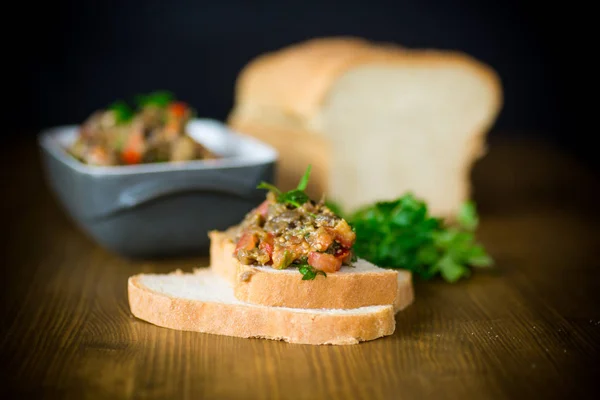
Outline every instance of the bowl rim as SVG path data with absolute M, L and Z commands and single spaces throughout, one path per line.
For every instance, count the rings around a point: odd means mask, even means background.
M 68 154 L 65 149 L 59 142 L 58 137 L 71 135 L 81 126 L 77 124 L 59 125 L 41 130 L 38 135 L 38 145 L 60 162 L 82 174 L 93 175 L 124 175 L 147 174 L 180 171 L 217 170 L 245 167 L 275 163 L 279 157 L 278 151 L 272 146 L 255 138 L 232 129 L 222 122 L 212 118 L 194 118 L 188 122 L 188 133 L 202 127 L 219 130 L 221 134 L 228 135 L 227 139 L 248 151 L 236 153 L 231 156 L 219 159 L 205 160 L 175 161 L 168 162 L 118 166 L 97 166 L 85 164 Z

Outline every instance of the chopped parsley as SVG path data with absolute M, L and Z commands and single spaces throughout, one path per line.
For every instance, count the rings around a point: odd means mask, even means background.
M 174 95 L 169 91 L 157 91 L 147 94 L 140 94 L 135 96 L 135 102 L 139 109 L 149 106 L 154 106 L 162 108 L 166 107 L 175 100 Z
M 175 100 L 175 96 L 170 91 L 157 91 L 147 94 L 139 94 L 135 96 L 134 101 L 139 110 L 147 106 L 154 106 L 162 108 L 166 107 Z M 118 100 L 107 107 L 110 110 L 114 112 L 116 124 L 123 124 L 132 120 L 135 115 L 135 109 L 129 104 L 122 100 Z
M 302 280 L 314 280 L 317 276 L 317 275 L 321 274 L 326 277 L 327 276 L 325 272 L 321 270 L 319 270 L 307 264 L 300 264 L 299 267 L 299 272 L 303 275 Z
M 107 108 L 113 112 L 115 119 L 116 124 L 123 124 L 129 122 L 134 117 L 135 111 L 124 101 L 120 100 L 111 104 L 111 105 Z

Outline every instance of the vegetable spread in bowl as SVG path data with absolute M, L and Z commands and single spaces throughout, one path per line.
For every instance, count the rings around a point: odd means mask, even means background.
M 284 269 L 290 267 L 298 267 L 304 279 L 313 279 L 318 274 L 334 273 L 344 265 L 350 265 L 355 258 L 353 248 L 356 238 L 355 232 L 345 220 L 337 215 L 325 205 L 324 201 L 314 202 L 304 193 L 310 172 L 310 165 L 296 189 L 284 193 L 270 184 L 263 183 L 258 186 L 269 190 L 264 202 L 246 215 L 241 223 L 230 228 L 227 233 L 236 244 L 235 256 L 242 264 L 270 266 L 277 269 Z
M 123 101 L 115 102 L 108 109 L 96 111 L 81 124 L 77 139 L 67 150 L 73 156 L 85 164 L 104 166 L 128 165 L 159 162 L 184 161 L 219 158 L 215 154 L 189 136 L 186 131 L 187 124 L 194 115 L 193 109 L 187 104 L 174 98 L 170 92 L 161 91 L 136 97 L 136 109 Z

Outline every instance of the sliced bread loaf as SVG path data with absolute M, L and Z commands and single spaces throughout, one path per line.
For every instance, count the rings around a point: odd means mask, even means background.
M 393 305 L 396 312 L 403 309 L 412 303 L 414 299 L 411 272 L 403 270 L 391 270 L 378 267 L 364 260 L 358 260 L 353 267 L 343 266 L 340 270 L 325 277 L 319 275 L 313 280 L 302 280 L 302 276 L 297 269 L 291 267 L 281 270 L 270 267 L 243 265 L 234 256 L 235 245 L 223 232 L 213 231 L 208 234 L 211 240 L 210 255 L 210 264 L 214 271 L 232 284 L 235 297 L 241 301 L 268 306 L 314 309 L 351 309 L 368 306 L 385 305 Z
M 433 215 L 453 218 L 460 206 L 471 195 L 470 174 L 474 162 L 485 154 L 487 133 L 494 123 L 501 109 L 503 99 L 501 80 L 494 69 L 473 57 L 457 51 L 409 48 L 350 37 L 329 37 L 310 40 L 257 56 L 240 72 L 235 89 L 235 102 L 227 123 L 236 130 L 272 144 L 281 153 L 276 184 L 283 190 L 293 189 L 307 164 L 313 164 L 314 172 L 308 191 L 311 197 L 318 198 L 324 193 L 349 211 L 375 201 L 395 198 L 409 191 L 426 200 Z
M 191 274 L 186 274 L 179 271 L 169 274 L 141 274 L 130 277 L 128 281 L 128 293 L 131 312 L 138 318 L 159 326 L 179 330 L 192 331 L 246 338 L 261 338 L 286 341 L 292 343 L 319 345 L 329 344 L 336 345 L 346 345 L 376 339 L 393 333 L 395 329 L 395 317 L 392 305 L 366 307 L 347 310 L 315 310 L 261 306 L 248 304 L 236 299 L 228 282 L 209 269 L 203 269 Z

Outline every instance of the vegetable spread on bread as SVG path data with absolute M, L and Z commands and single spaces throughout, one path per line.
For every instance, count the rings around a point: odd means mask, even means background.
M 329 273 L 336 273 L 343 265 L 350 266 L 355 258 L 353 248 L 356 238 L 356 234 L 347 222 L 326 206 L 324 200 L 316 202 L 308 197 L 304 191 L 308 183 L 311 167 L 309 166 L 296 189 L 286 192 L 282 192 L 274 186 L 264 182 L 257 186 L 268 190 L 266 200 L 246 215 L 243 221 L 227 231 L 236 245 L 234 256 L 243 264 L 269 266 L 276 269 L 283 269 L 295 266 L 303 276 L 303 280 L 315 279 L 318 274 L 325 276 Z
M 214 158 L 217 156 L 186 134 L 186 127 L 195 112 L 187 103 L 177 100 L 170 92 L 159 91 L 136 97 L 137 108 L 133 108 L 123 101 L 116 102 L 104 110 L 96 111 L 81 124 L 78 137 L 67 152 L 82 162 L 90 165 L 109 166 L 176 161 L 184 161 Z

